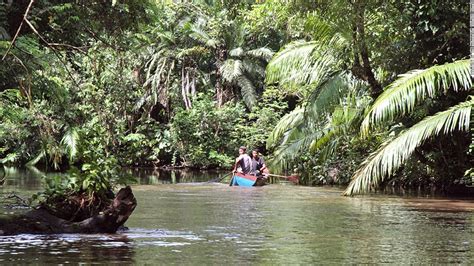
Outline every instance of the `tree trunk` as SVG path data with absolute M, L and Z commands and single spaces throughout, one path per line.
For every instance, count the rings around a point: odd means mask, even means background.
M 119 227 L 125 223 L 136 207 L 137 203 L 130 187 L 128 186 L 119 191 L 111 204 L 103 211 L 98 214 L 79 222 L 71 222 L 54 216 L 45 209 L 38 209 L 32 210 L 23 215 L 6 219 L 0 219 L 0 233 L 4 235 L 9 235 L 29 233 L 54 234 L 61 233 L 115 233 Z
M 193 74 L 191 84 L 191 96 L 196 96 L 196 74 L 194 71 Z
M 185 90 L 186 98 L 188 109 L 191 109 L 192 107 L 191 101 L 190 98 L 190 88 L 191 84 L 190 79 L 190 73 L 189 68 L 186 72 L 186 83 Z
M 365 35 L 365 5 L 364 0 L 357 0 L 353 5 L 355 16 L 353 23 L 353 28 L 354 56 L 354 64 L 352 68 L 352 73 L 357 77 L 363 80 L 368 82 L 371 88 L 371 95 L 374 99 L 378 97 L 382 92 L 382 88 L 380 84 L 376 79 L 371 66 L 369 58 L 369 53 L 366 42 Z
M 222 74 L 220 70 L 220 68 L 225 60 L 226 58 L 226 52 L 225 47 L 218 47 L 216 53 L 217 53 L 216 58 L 216 70 L 215 75 L 216 81 L 215 85 L 216 93 L 217 107 L 222 107 L 224 104 L 226 100 L 225 93 L 225 89 L 222 78 Z
M 182 87 L 181 89 L 183 101 L 187 110 L 191 109 L 192 107 L 192 103 L 190 97 L 190 95 L 194 95 L 195 93 L 195 89 L 194 78 L 195 80 L 194 74 L 192 69 L 188 68 L 186 68 L 183 64 L 182 69 L 182 81 L 181 83 Z

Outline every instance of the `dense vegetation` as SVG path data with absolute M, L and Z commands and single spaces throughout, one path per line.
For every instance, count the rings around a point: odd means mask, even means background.
M 211 0 L 191 1 L 105 0 L 83 1 L 21 1 L 0 1 L 0 164 L 39 164 L 59 170 L 72 169 L 71 179 L 48 183 L 49 194 L 53 194 L 63 186 L 80 191 L 93 191 L 104 194 L 111 189 L 117 166 L 160 166 L 167 165 L 206 168 L 214 167 L 229 168 L 239 145 L 261 149 L 270 161 L 273 171 L 297 171 L 305 184 L 349 184 L 346 194 L 361 193 L 389 185 L 450 187 L 472 183 L 473 137 L 469 134 L 471 113 L 474 102 L 469 66 L 469 6 L 464 1 L 418 0 L 390 1 L 355 0 L 347 1 L 279 1 L 275 0 L 257 1 Z

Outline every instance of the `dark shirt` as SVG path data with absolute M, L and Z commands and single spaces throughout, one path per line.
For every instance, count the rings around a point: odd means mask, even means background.
M 259 172 L 261 168 L 262 168 L 265 163 L 263 157 L 259 156 L 257 159 L 253 157 L 252 158 L 252 162 L 251 173 L 255 174 L 258 170 Z

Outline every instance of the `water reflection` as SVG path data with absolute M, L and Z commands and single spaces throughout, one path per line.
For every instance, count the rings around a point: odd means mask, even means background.
M 185 183 L 202 182 L 206 182 L 212 179 L 218 179 L 226 174 L 228 172 L 215 170 L 213 171 L 187 170 L 169 170 L 149 168 L 124 168 L 120 174 L 131 176 L 135 178 L 138 184 L 145 185 L 168 184 Z M 4 178 L 5 182 L 3 187 L 4 191 L 7 188 L 11 190 L 37 190 L 41 188 L 41 179 L 45 176 L 63 176 L 67 173 L 44 171 L 33 166 L 21 168 L 2 166 L 0 169 L 0 180 Z
M 8 189 L 11 190 L 38 190 L 41 186 L 41 177 L 47 174 L 34 167 L 35 166 L 24 168 L 18 168 L 14 167 L 0 166 L 0 170 L 3 174 L 5 181 L 1 189 L 4 190 Z M 48 173 L 48 175 L 53 175 L 56 173 Z
M 187 183 L 198 182 L 206 182 L 211 179 L 215 178 L 220 177 L 227 173 L 224 171 L 216 171 L 218 170 L 211 171 L 189 170 L 169 170 L 149 168 L 128 168 L 124 169 L 124 173 L 132 176 L 137 178 L 138 184 L 146 185 L 165 184 Z

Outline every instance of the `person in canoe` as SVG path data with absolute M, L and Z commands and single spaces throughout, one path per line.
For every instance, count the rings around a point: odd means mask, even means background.
M 245 146 L 241 146 L 239 149 L 239 157 L 237 157 L 235 163 L 236 161 L 234 172 L 237 172 L 245 174 L 251 174 L 252 166 L 252 160 L 250 156 L 246 153 L 246 148 Z
M 252 152 L 252 167 L 251 171 L 254 175 L 258 176 L 262 175 L 265 178 L 267 178 L 267 174 L 269 174 L 269 172 L 264 160 L 263 156 L 260 154 L 258 149 L 253 149 Z

